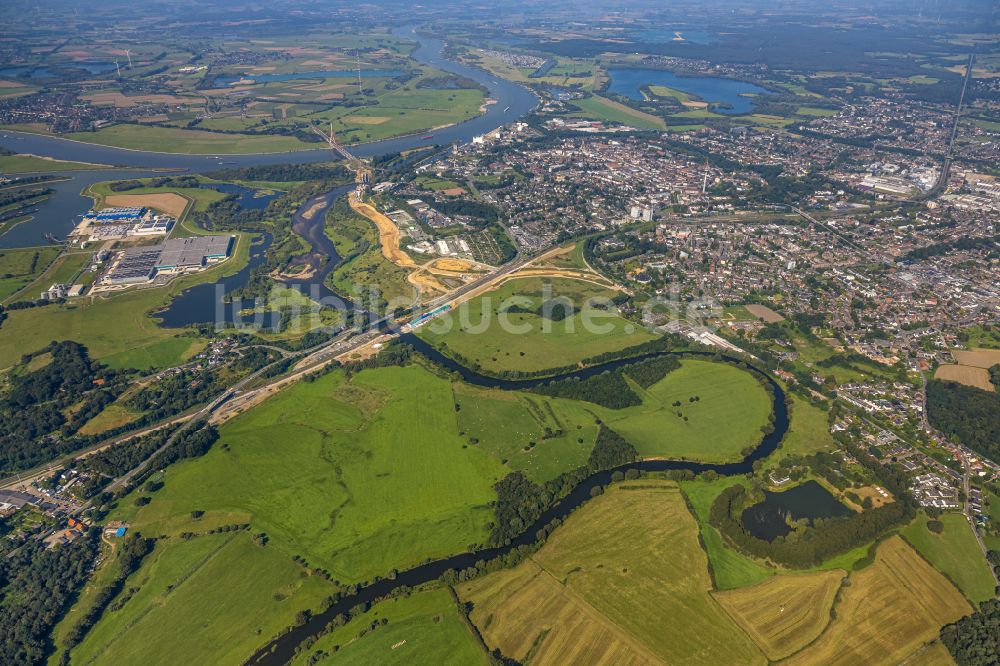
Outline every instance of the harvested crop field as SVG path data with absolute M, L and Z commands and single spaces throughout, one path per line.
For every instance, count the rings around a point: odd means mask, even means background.
M 154 209 L 178 219 L 183 213 L 189 202 L 188 198 L 176 193 L 159 193 L 157 194 L 118 194 L 106 196 L 103 201 L 107 206 L 125 207 L 142 206 Z
M 769 659 L 776 660 L 790 655 L 804 647 L 821 634 L 831 620 L 830 611 L 844 575 L 839 569 L 817 573 L 775 576 L 753 586 L 714 593 L 715 598 L 731 616 L 758 645 Z
M 910 656 L 923 651 L 926 645 L 937 638 L 941 627 L 971 612 L 971 606 L 954 586 L 897 536 L 878 546 L 875 563 L 850 576 L 850 586 L 844 588 L 835 607 L 836 617 L 819 638 L 805 649 L 795 654 L 785 663 L 808 665 L 900 664 Z
M 783 316 L 769 308 L 765 306 L 756 304 L 744 305 L 744 308 L 752 315 L 757 318 L 762 319 L 767 323 L 776 323 L 784 320 Z
M 1000 364 L 1000 350 L 990 349 L 974 349 L 970 351 L 962 350 L 955 350 L 952 353 L 959 365 L 969 366 L 981 368 L 988 368 L 996 364 Z
M 697 540 L 697 525 L 675 483 L 645 480 L 614 485 L 569 517 L 537 554 L 514 569 L 501 571 L 458 586 L 459 597 L 474 604 L 471 616 L 490 648 L 499 648 L 505 655 L 534 666 L 550 664 L 633 664 L 656 663 L 697 664 L 766 664 L 764 656 L 712 598 L 706 557 Z
M 994 391 L 988 371 L 984 368 L 965 365 L 941 365 L 936 369 L 934 379 L 953 381 L 987 391 Z

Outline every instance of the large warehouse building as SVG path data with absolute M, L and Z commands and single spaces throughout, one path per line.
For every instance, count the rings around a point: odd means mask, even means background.
M 179 272 L 198 269 L 206 265 L 220 261 L 229 256 L 235 237 L 231 236 L 197 236 L 197 237 L 170 239 L 164 243 L 155 267 L 158 271 Z
M 201 270 L 209 265 L 225 260 L 232 253 L 236 237 L 219 235 L 171 239 L 162 244 L 129 248 L 120 253 L 102 282 L 108 285 L 124 285 L 144 283 L 152 280 L 159 274 L 173 274 Z

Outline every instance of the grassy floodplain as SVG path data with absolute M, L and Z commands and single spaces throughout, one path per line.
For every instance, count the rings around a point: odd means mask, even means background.
M 99 165 L 66 161 L 26 154 L 18 154 L 14 155 L 0 155 L 0 173 L 14 174 L 29 173 L 42 173 L 109 168 L 105 165 Z
M 446 589 L 438 587 L 417 592 L 411 596 L 384 601 L 316 642 L 314 646 L 292 661 L 293 666 L 356 664 L 360 666 L 397 664 L 406 665 L 418 663 L 460 666 L 488 665 L 490 662 L 461 616 L 451 595 Z M 310 663 L 310 657 L 318 653 L 326 655 Z M 379 623 L 374 630 L 370 629 L 373 623 Z
M 989 571 L 989 565 L 982 554 L 966 518 L 961 513 L 946 513 L 936 519 L 943 523 L 944 529 L 941 534 L 935 534 L 927 528 L 928 516 L 921 514 L 901 532 L 904 538 L 938 570 L 947 576 L 975 605 L 995 596 L 994 580 Z
M 73 663 L 113 664 L 134 663 L 238 663 L 248 657 L 257 646 L 292 623 L 298 610 L 317 606 L 333 589 L 322 577 L 307 572 L 278 549 L 256 545 L 246 531 L 199 536 L 185 540 L 175 537 L 160 539 L 139 570 L 126 579 L 126 588 L 138 589 L 118 610 L 108 610 L 71 654 Z
M 642 457 L 691 458 L 703 461 L 718 462 L 741 459 L 741 449 L 757 445 L 762 435 L 760 428 L 766 424 L 771 405 L 767 394 L 750 373 L 725 363 L 685 359 L 679 368 L 646 390 L 634 386 L 644 401 L 642 406 L 622 410 L 594 409 L 602 419 L 632 443 Z M 673 407 L 679 401 L 681 406 Z
M 598 432 L 598 420 L 625 436 L 643 458 L 684 458 L 708 462 L 739 460 L 743 448 L 757 444 L 770 409 L 768 396 L 749 373 L 722 363 L 685 359 L 679 368 L 646 390 L 633 384 L 633 389 L 643 398 L 643 405 L 616 410 L 581 401 L 548 397 L 532 393 L 481 389 L 457 383 L 454 388 L 460 433 L 513 469 L 523 470 L 530 478 L 541 481 L 553 478 L 563 471 L 585 464 Z M 678 408 L 688 417 L 688 422 L 675 415 Z M 688 402 L 692 395 L 699 395 L 699 402 Z M 684 403 L 681 408 L 671 406 L 676 400 Z
M 514 569 L 498 572 L 458 586 L 460 597 L 473 602 L 472 618 L 490 647 L 499 647 L 506 656 L 531 664 L 610 663 L 763 664 L 766 658 L 711 597 L 706 558 L 697 541 L 697 527 L 675 483 L 644 480 L 616 485 L 572 515 L 537 554 Z
M 742 554 L 728 546 L 719 531 L 709 523 L 709 511 L 712 503 L 722 490 L 736 483 L 746 483 L 746 477 L 729 477 L 708 481 L 704 480 L 684 481 L 680 485 L 684 494 L 693 509 L 701 530 L 702 541 L 710 564 L 716 590 L 728 590 L 753 585 L 774 575 L 775 570 Z
M 143 532 L 174 535 L 215 525 L 250 521 L 253 530 L 268 533 L 271 547 L 304 557 L 311 565 L 327 569 L 342 582 L 354 582 L 413 566 L 428 558 L 464 551 L 470 544 L 483 542 L 492 513 L 487 504 L 495 497 L 491 485 L 505 473 L 503 467 L 483 451 L 463 443 L 456 430 L 450 383 L 417 366 L 366 371 L 347 380 L 339 370 L 312 382 L 300 382 L 223 426 L 220 440 L 204 458 L 179 464 L 167 470 L 166 485 L 148 506 L 138 508 L 124 501 L 119 514 Z M 195 522 L 190 515 L 198 509 L 206 514 Z
M 60 248 L 55 246 L 41 246 L 36 248 L 16 249 L 8 249 L 0 250 L 0 301 L 9 297 L 33 282 L 46 271 L 51 263 L 60 253 Z
M 589 298 L 611 299 L 616 293 L 603 287 L 578 280 L 558 279 L 524 278 L 509 281 L 497 290 L 471 300 L 456 313 L 441 317 L 417 330 L 420 336 L 446 353 L 458 355 L 487 372 L 497 373 L 506 370 L 529 371 L 573 365 L 582 359 L 649 341 L 655 337 L 652 333 L 611 313 L 583 306 Z M 532 313 L 506 313 L 507 321 L 523 334 L 505 329 L 499 322 L 501 304 L 507 303 L 536 308 L 541 305 L 546 284 L 550 286 L 552 298 L 567 297 L 574 305 L 574 315 L 561 321 L 550 321 Z M 610 330 L 599 332 L 586 330 L 583 324 L 585 315 L 593 318 L 595 323 Z
M 239 154 L 283 152 L 318 148 L 319 144 L 306 143 L 293 136 L 228 134 L 188 129 L 143 125 L 119 124 L 93 132 L 79 132 L 68 134 L 67 138 L 84 142 L 143 151 L 196 154 Z

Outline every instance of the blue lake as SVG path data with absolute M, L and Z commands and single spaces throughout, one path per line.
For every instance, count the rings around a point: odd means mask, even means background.
M 240 76 L 220 76 L 215 79 L 215 85 L 228 85 L 244 79 L 251 79 L 257 83 L 265 83 L 304 79 L 341 78 L 357 78 L 357 70 L 323 70 L 319 71 L 298 72 L 281 74 L 247 74 Z M 361 69 L 361 78 L 394 78 L 403 74 L 402 70 L 386 69 Z
M 714 110 L 727 114 L 740 114 L 750 112 L 753 107 L 753 100 L 743 95 L 750 93 L 762 94 L 769 92 L 764 88 L 748 82 L 717 77 L 682 77 L 668 71 L 636 68 L 608 69 L 610 80 L 608 91 L 637 101 L 644 99 L 639 89 L 644 85 L 656 85 L 670 87 L 696 96 L 705 102 L 715 102 L 728 104 L 731 108 L 719 108 Z

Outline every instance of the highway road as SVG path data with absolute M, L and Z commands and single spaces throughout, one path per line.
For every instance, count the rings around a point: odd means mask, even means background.
M 257 379 L 278 363 L 297 357 L 301 359 L 295 366 L 294 377 L 299 377 L 325 364 L 336 357 L 344 355 L 364 346 L 380 335 L 394 336 L 400 332 L 398 315 L 392 314 L 370 321 L 361 327 L 344 331 L 333 338 L 308 349 L 295 352 L 264 344 L 251 344 L 246 347 L 259 347 L 274 350 L 281 354 L 282 358 L 257 370 L 220 393 L 198 410 L 175 416 L 141 430 L 105 440 L 72 455 L 0 480 L 0 490 L 24 487 L 63 468 L 72 460 L 86 457 L 106 448 L 173 425 L 182 424 L 162 446 L 129 472 L 115 479 L 107 486 L 107 490 L 112 491 L 125 487 L 131 479 L 144 470 L 155 457 L 168 448 L 192 424 L 209 418 L 232 400 L 288 382 L 289 376 L 284 374 L 273 381 L 246 391 Z M 461 303 L 489 289 L 496 283 L 533 262 L 543 260 L 560 249 L 555 246 L 533 256 L 520 257 L 494 271 L 420 306 L 411 307 L 407 315 L 414 315 L 419 311 L 428 311 L 445 304 L 456 307 Z M 73 512 L 78 515 L 91 506 L 89 501 Z

